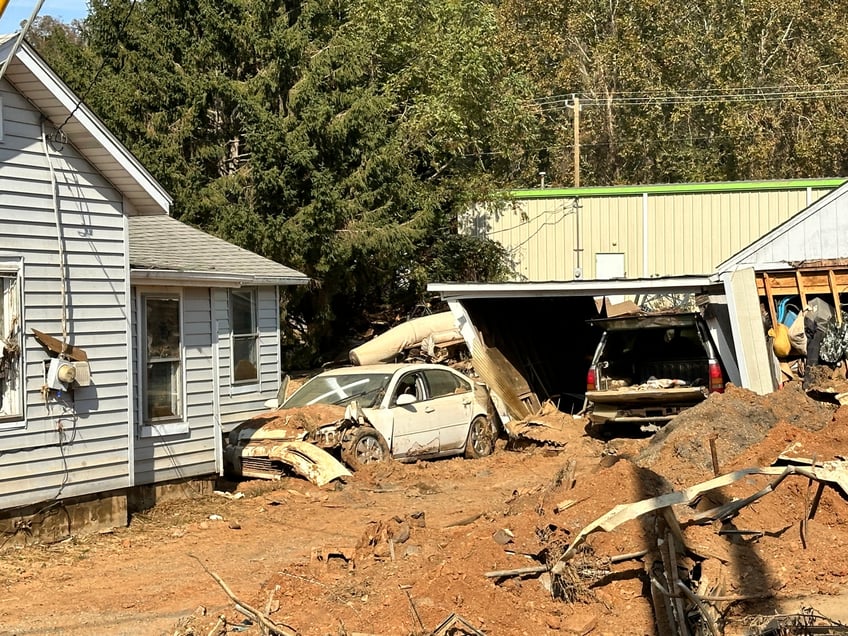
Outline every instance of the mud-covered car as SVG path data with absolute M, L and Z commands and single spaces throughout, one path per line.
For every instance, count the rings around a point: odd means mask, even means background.
M 478 458 L 492 453 L 497 435 L 494 416 L 490 414 L 490 399 L 485 387 L 451 368 L 434 364 L 385 364 L 339 368 L 324 372 L 307 381 L 277 409 L 256 416 L 239 425 L 229 433 L 224 450 L 225 468 L 230 473 L 248 477 L 275 478 L 285 473 L 290 462 L 281 454 L 291 452 L 290 441 L 306 442 L 337 455 L 353 469 L 390 458 L 406 461 L 455 455 Z

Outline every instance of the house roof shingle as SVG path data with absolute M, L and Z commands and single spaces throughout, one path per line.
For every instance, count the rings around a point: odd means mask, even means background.
M 140 273 L 146 270 L 178 273 L 183 276 L 188 273 L 201 276 L 231 280 L 247 284 L 256 283 L 290 285 L 305 284 L 310 279 L 302 273 L 220 239 L 165 215 L 128 217 L 131 269 Z

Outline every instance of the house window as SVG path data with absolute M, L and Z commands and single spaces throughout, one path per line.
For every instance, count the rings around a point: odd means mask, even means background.
M 22 365 L 21 360 L 21 326 L 19 280 L 16 272 L 0 272 L 0 293 L 3 297 L 0 301 L 0 418 L 18 418 L 22 415 L 21 392 Z
M 144 389 L 144 422 L 149 423 L 182 418 L 183 401 L 181 321 L 179 297 L 171 296 L 144 296 L 144 322 L 146 330 L 145 367 L 146 371 Z
M 232 330 L 232 370 L 234 382 L 239 383 L 255 382 L 258 377 L 258 364 L 257 360 L 258 340 L 259 336 L 257 327 L 256 306 L 256 290 L 249 288 L 230 290 L 230 314 Z

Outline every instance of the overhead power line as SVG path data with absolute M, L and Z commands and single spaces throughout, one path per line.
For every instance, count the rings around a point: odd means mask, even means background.
M 848 82 L 835 84 L 818 84 L 791 86 L 753 87 L 714 89 L 686 89 L 672 92 L 668 91 L 625 91 L 611 95 L 607 98 L 599 98 L 584 94 L 556 95 L 536 98 L 532 101 L 544 111 L 561 110 L 573 108 L 575 97 L 581 106 L 592 106 L 607 105 L 611 106 L 668 105 L 679 105 L 683 104 L 702 105 L 725 103 L 744 103 L 767 102 L 790 100 L 810 100 L 836 98 L 848 96 Z

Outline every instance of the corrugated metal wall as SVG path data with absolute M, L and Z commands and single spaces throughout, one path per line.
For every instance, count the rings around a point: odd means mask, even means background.
M 625 277 L 630 278 L 712 273 L 717 265 L 829 191 L 831 187 L 787 186 L 783 189 L 776 188 L 724 191 L 718 183 L 713 192 L 707 184 L 695 192 L 650 192 L 635 192 L 630 187 L 627 194 L 518 199 L 497 213 L 478 205 L 461 222 L 465 232 L 497 240 L 507 248 L 515 265 L 516 280 L 545 281 L 565 281 L 574 279 L 576 269 L 582 269 L 582 278 L 596 278 L 596 254 L 624 254 Z

